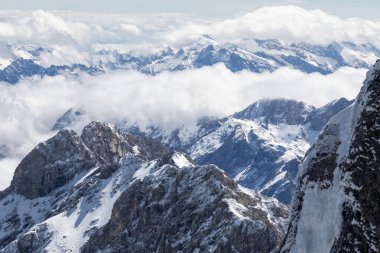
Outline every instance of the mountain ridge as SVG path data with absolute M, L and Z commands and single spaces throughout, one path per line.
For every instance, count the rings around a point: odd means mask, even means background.
M 238 182 L 248 188 L 257 190 L 266 195 L 276 197 L 284 203 L 289 204 L 291 199 L 291 195 L 295 185 L 294 180 L 298 170 L 298 166 L 307 150 L 313 144 L 314 139 L 327 121 L 337 113 L 353 102 L 346 99 L 341 98 L 322 107 L 316 108 L 301 101 L 285 99 L 264 99 L 257 101 L 241 111 L 225 118 L 201 118 L 196 125 L 188 127 L 180 126 L 170 131 L 157 126 L 150 126 L 142 130 L 137 124 L 122 120 L 117 124 L 119 128 L 128 133 L 148 137 L 163 143 L 173 150 L 178 150 L 186 154 L 198 164 L 215 164 L 224 170 Z M 78 123 L 81 119 L 86 119 L 85 112 L 78 110 L 70 110 L 57 120 L 63 127 L 67 124 L 67 128 Z M 75 111 L 81 114 L 75 117 Z
M 145 74 L 154 75 L 166 71 L 179 71 L 195 69 L 218 64 L 222 64 L 232 72 L 247 71 L 258 73 L 265 72 L 272 72 L 282 67 L 289 67 L 307 73 L 319 73 L 325 75 L 330 74 L 342 67 L 369 68 L 380 55 L 380 50 L 370 44 L 362 44 L 349 42 L 335 43 L 325 46 L 313 45 L 306 43 L 296 43 L 286 44 L 278 40 L 269 40 L 247 39 L 236 43 L 216 41 L 204 35 L 197 41 L 176 49 L 171 47 L 164 48 L 159 51 L 146 55 L 138 55 L 133 53 L 133 48 L 129 53 L 105 48 L 92 52 L 88 52 L 89 56 L 86 62 L 46 66 L 40 62 L 39 58 L 42 53 L 49 53 L 49 49 L 33 46 L 14 45 L 10 48 L 18 48 L 16 52 L 23 52 L 24 58 L 20 58 L 19 53 L 8 60 L 9 64 L 3 66 L 0 70 L 0 81 L 16 84 L 20 80 L 26 77 L 38 76 L 75 75 L 82 73 L 96 75 L 115 70 L 135 70 Z
M 368 72 L 363 86 L 354 104 L 331 119 L 319 136 L 317 141 L 302 163 L 297 182 L 297 188 L 293 202 L 289 228 L 280 252 L 345 252 L 349 251 L 364 252 L 378 252 L 380 239 L 378 212 L 380 191 L 378 187 L 379 163 L 379 152 L 380 92 L 380 60 Z
M 284 235 L 287 208 L 274 199 L 264 197 L 257 193 L 239 186 L 215 165 L 197 166 L 180 153 L 169 153 L 165 147 L 146 138 L 123 133 L 112 125 L 98 122 L 92 122 L 85 127 L 81 136 L 70 130 L 61 130 L 58 134 L 47 141 L 38 145 L 25 159 L 41 156 L 32 167 L 26 162 L 20 164 L 11 186 L 0 194 L 0 253 L 46 252 L 95 252 L 105 249 L 109 252 L 118 252 L 122 250 L 135 249 L 141 252 L 154 248 L 160 252 L 171 249 L 186 252 L 225 250 L 233 250 L 244 253 L 252 247 L 264 253 L 277 249 Z M 73 168 L 78 170 L 63 170 L 64 181 L 58 184 L 53 183 L 63 175 L 54 173 L 59 168 Z M 32 181 L 31 189 L 23 191 L 17 190 L 25 184 L 26 180 Z M 47 178 L 51 185 L 39 184 L 37 178 Z M 22 176 L 35 170 L 44 172 L 30 177 Z M 116 235 L 107 232 L 109 237 L 100 236 L 107 229 L 115 230 Z M 83 158 L 92 165 L 83 167 Z M 247 238 L 245 245 L 240 243 L 240 238 Z M 180 240 L 184 236 L 198 240 Z M 253 235 L 258 235 L 256 240 L 248 240 Z M 38 187 L 49 190 L 39 192 Z M 120 240 L 125 243 L 118 244 Z

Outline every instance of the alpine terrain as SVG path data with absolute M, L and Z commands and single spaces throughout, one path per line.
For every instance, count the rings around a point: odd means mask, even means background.
M 352 103 L 345 98 L 341 98 L 319 108 L 312 106 L 300 101 L 284 99 L 265 99 L 257 101 L 245 109 L 226 118 L 201 118 L 195 126 L 180 126 L 171 131 L 158 126 L 152 126 L 141 128 L 135 123 L 124 120 L 120 123 L 115 122 L 124 132 L 153 139 L 166 145 L 170 150 L 183 152 L 200 165 L 214 164 L 223 170 L 238 183 L 248 188 L 258 191 L 264 195 L 274 197 L 286 204 L 290 203 L 295 187 L 295 179 L 299 165 L 307 151 L 313 143 L 319 132 L 329 119 Z M 57 130 L 65 128 L 77 128 L 90 120 L 83 109 L 70 109 L 57 120 L 52 129 Z
M 126 51 L 117 50 L 106 45 L 96 50 L 91 50 L 85 53 L 87 60 L 72 64 L 53 65 L 43 62 L 47 55 L 55 53 L 49 47 L 30 44 L 10 44 L 5 48 L 6 56 L 0 55 L 0 81 L 15 84 L 24 78 L 35 76 L 77 75 L 81 73 L 87 73 L 91 75 L 96 75 L 115 70 L 135 70 L 145 74 L 154 75 L 166 71 L 181 71 L 189 69 L 194 69 L 221 64 L 233 72 L 238 72 L 244 70 L 259 73 L 267 71 L 272 72 L 282 67 L 287 67 L 307 73 L 320 73 L 324 75 L 329 74 L 342 67 L 369 68 L 380 56 L 380 50 L 370 43 L 336 42 L 323 46 L 303 42 L 293 43 L 286 43 L 280 40 L 272 39 L 263 40 L 252 38 L 243 39 L 236 42 L 217 41 L 207 35 L 203 35 L 196 41 L 179 48 L 167 47 L 143 55 L 134 53 L 133 47 Z
M 380 190 L 379 186 L 380 164 L 380 63 L 379 60 L 369 72 L 362 88 L 354 104 L 346 109 L 329 121 L 319 136 L 317 141 L 308 154 L 303 162 L 298 176 L 297 187 L 292 206 L 289 228 L 281 252 L 380 252 L 380 220 L 379 216 L 380 204 Z
M 0 194 L 0 253 L 47 252 L 272 252 L 278 249 L 284 237 L 287 208 L 275 199 L 264 197 L 258 193 L 240 186 L 215 165 L 197 166 L 186 156 L 178 152 L 170 152 L 162 145 L 151 139 L 124 133 L 112 125 L 96 122 L 92 122 L 84 128 L 80 136 L 71 130 L 61 130 L 52 138 L 34 148 L 22 161 L 17 168 L 10 187 Z
M 238 183 L 248 188 L 256 190 L 265 195 L 274 197 L 286 204 L 290 203 L 295 186 L 295 179 L 299 165 L 307 151 L 314 142 L 315 138 L 327 121 L 353 102 L 344 98 L 330 102 L 319 109 L 300 101 L 283 99 L 259 100 L 240 112 L 226 118 L 216 119 L 205 118 L 200 120 L 196 126 L 190 127 L 179 127 L 172 131 L 168 131 L 158 127 L 149 127 L 143 130 L 134 124 L 124 122 L 119 126 L 126 132 L 149 137 L 164 143 L 172 149 L 181 151 L 188 155 L 198 164 L 214 164 L 221 168 Z

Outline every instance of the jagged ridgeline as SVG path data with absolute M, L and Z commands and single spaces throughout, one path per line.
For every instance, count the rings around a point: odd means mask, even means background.
M 329 74 L 342 67 L 369 68 L 372 63 L 369 59 L 380 56 L 380 50 L 371 44 L 357 44 L 350 42 L 335 42 L 325 46 L 315 45 L 303 42 L 287 44 L 281 41 L 272 39 L 268 40 L 248 39 L 236 43 L 217 41 L 204 34 L 195 42 L 176 49 L 170 47 L 162 49 L 158 52 L 143 56 L 139 54 L 128 53 L 111 49 L 103 49 L 99 51 L 90 51 L 86 52 L 94 59 L 85 64 L 79 62 L 68 65 L 55 65 L 45 66 L 41 65 L 40 57 L 51 50 L 37 45 L 10 45 L 10 56 L 14 50 L 26 58 L 20 58 L 18 54 L 6 59 L 10 65 L 0 67 L 0 81 L 15 84 L 26 77 L 37 76 L 51 76 L 84 73 L 94 75 L 121 69 L 135 70 L 147 74 L 154 75 L 166 71 L 180 71 L 199 68 L 221 64 L 233 72 L 245 70 L 258 73 L 267 71 L 272 72 L 284 66 L 299 70 L 305 73 L 314 73 Z
M 274 199 L 265 197 L 255 192 L 240 186 L 214 165 L 197 166 L 186 156 L 177 152 L 170 152 L 161 144 L 149 138 L 123 133 L 112 125 L 93 122 L 86 126 L 80 136 L 71 130 L 60 130 L 57 135 L 45 142 L 40 144 L 25 157 L 17 168 L 10 187 L 0 194 L 0 253 L 27 252 L 236 252 L 270 252 L 277 250 L 284 237 L 287 208 Z
M 146 136 L 127 133 L 109 124 L 93 122 L 85 126 L 81 135 L 66 129 L 61 130 L 52 138 L 40 144 L 27 155 L 18 166 L 10 187 L 0 194 L 0 253 L 48 252 L 259 252 L 369 252 L 378 252 L 380 248 L 380 231 L 379 227 L 380 193 L 379 183 L 380 167 L 380 61 L 367 74 L 364 85 L 354 104 L 345 109 L 329 121 L 301 164 L 288 229 L 286 223 L 288 215 L 287 208 L 276 200 L 241 186 L 224 171 L 213 165 L 199 166 L 187 155 L 169 150 L 161 143 Z M 270 130 L 272 126 L 300 124 L 311 129 L 321 127 L 316 118 L 327 119 L 334 115 L 325 109 L 337 106 L 336 102 L 318 112 L 318 108 L 309 108 L 303 104 L 280 100 L 275 102 L 263 101 L 215 124 L 208 122 L 208 126 L 214 129 L 204 136 L 230 129 L 236 137 L 240 133 L 249 140 L 256 140 L 251 133 L 257 128 Z M 289 103 L 298 113 L 281 115 L 276 108 Z M 199 146 L 208 141 L 202 137 Z
M 123 119 L 117 124 L 121 130 L 127 133 L 154 139 L 168 146 L 169 149 L 183 152 L 200 165 L 214 164 L 223 170 L 238 183 L 250 189 L 255 190 L 267 196 L 274 197 L 284 204 L 290 204 L 295 187 L 295 179 L 299 165 L 307 151 L 314 142 L 316 137 L 328 120 L 354 102 L 344 98 L 340 98 L 329 103 L 324 106 L 317 108 L 304 102 L 288 99 L 262 99 L 253 103 L 243 110 L 225 118 L 201 118 L 196 125 L 178 126 L 173 129 L 153 125 L 143 128 L 136 124 Z M 73 128 L 78 129 L 78 125 L 85 125 L 89 118 L 86 112 L 79 108 L 74 108 L 61 115 L 53 126 L 53 131 L 65 128 Z
M 339 114 L 327 124 L 302 164 L 298 177 L 297 188 L 292 207 L 289 229 L 284 243 L 280 252 L 379 252 L 380 248 L 380 97 L 380 63 L 379 60 L 369 72 L 362 88 L 354 104 Z

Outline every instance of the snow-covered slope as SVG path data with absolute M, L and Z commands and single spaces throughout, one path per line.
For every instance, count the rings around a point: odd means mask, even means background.
M 292 210 L 289 229 L 281 252 L 380 252 L 380 221 L 379 217 L 380 203 L 379 177 L 380 171 L 380 61 L 369 71 L 363 87 L 354 104 L 330 120 L 302 164 L 297 181 L 297 189 L 292 206 Z
M 75 75 L 82 71 L 92 75 L 114 70 L 127 69 L 149 74 L 155 74 L 165 71 L 179 71 L 210 66 L 221 63 L 234 72 L 245 70 L 255 72 L 273 71 L 285 66 L 299 70 L 306 73 L 318 72 L 322 74 L 329 74 L 341 67 L 369 68 L 380 55 L 380 51 L 371 44 L 358 44 L 350 42 L 335 43 L 325 46 L 297 43 L 287 44 L 278 40 L 269 40 L 247 39 L 235 42 L 216 41 L 206 35 L 201 37 L 196 41 L 180 48 L 168 47 L 147 55 L 138 55 L 133 53 L 133 48 L 128 52 L 105 48 L 99 48 L 84 53 L 86 61 L 61 65 L 50 65 L 46 63 L 46 57 L 50 52 L 50 48 L 42 48 L 37 45 L 10 45 L 8 58 L 0 60 L 0 80 L 15 84 L 22 78 L 36 75 L 41 76 L 53 76 L 61 73 Z
M 112 125 L 93 122 L 84 128 L 80 137 L 73 130 L 61 130 L 57 135 L 45 142 L 40 144 L 27 155 L 17 168 L 10 188 L 0 193 L 0 253 L 42 252 L 220 252 L 224 250 L 239 252 L 271 252 L 277 249 L 283 239 L 287 209 L 273 198 L 266 198 L 255 192 L 239 186 L 222 171 L 213 165 L 205 166 L 196 166 L 185 156 L 180 153 L 171 153 L 162 145 L 150 139 L 123 133 Z
M 298 166 L 317 135 L 326 122 L 337 113 L 347 107 L 352 102 L 343 98 L 332 102 L 321 108 L 315 108 L 303 102 L 283 99 L 261 100 L 251 105 L 242 111 L 223 119 L 201 119 L 195 127 L 180 127 L 172 131 L 166 131 L 158 127 L 149 127 L 145 129 L 139 129 L 136 125 L 125 122 L 119 125 L 124 131 L 156 139 L 166 144 L 172 149 L 179 150 L 187 154 L 199 164 L 215 164 L 224 170 L 236 181 L 248 188 L 256 190 L 266 195 L 278 198 L 282 202 L 289 205 L 295 185 L 294 180 L 298 170 Z

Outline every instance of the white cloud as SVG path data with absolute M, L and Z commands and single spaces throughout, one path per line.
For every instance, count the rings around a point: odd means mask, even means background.
M 218 39 L 231 41 L 254 37 L 254 38 L 271 39 L 271 38 L 280 39 L 286 42 L 306 42 L 318 44 L 325 44 L 337 41 L 369 42 L 379 46 L 380 32 L 380 22 L 355 18 L 344 19 L 339 17 L 330 15 L 320 10 L 307 10 L 300 7 L 292 6 L 274 6 L 272 7 L 265 7 L 238 17 L 225 20 L 207 23 L 193 22 L 184 25 L 173 31 L 168 31 L 167 38 L 171 43 L 178 42 L 184 38 L 190 38 L 194 39 L 201 34 L 206 33 Z
M 6 144 L 8 159 L 0 161 L 0 170 L 5 173 L 13 170 L 15 162 L 24 156 L 39 142 L 53 135 L 50 130 L 56 119 L 70 107 L 82 107 L 93 120 L 113 121 L 121 117 L 127 117 L 142 124 L 160 124 L 166 126 L 191 123 L 201 116 L 225 116 L 241 109 L 258 99 L 265 97 L 283 97 L 303 100 L 315 105 L 321 105 L 341 96 L 353 98 L 361 86 L 365 70 L 343 68 L 330 75 L 308 74 L 285 68 L 269 73 L 258 74 L 245 71 L 238 73 L 232 73 L 221 65 L 173 73 L 164 72 L 155 76 L 148 76 L 132 71 L 122 71 L 92 77 L 84 75 L 76 79 L 61 76 L 24 80 L 15 86 L 0 84 L 0 144 Z M 209 34 L 219 40 L 236 41 L 245 38 L 277 38 L 288 42 L 297 41 L 322 44 L 337 41 L 370 42 L 380 47 L 380 22 L 361 19 L 344 19 L 329 15 L 319 10 L 311 11 L 292 6 L 266 7 L 241 16 L 225 20 L 196 19 L 192 17 L 173 14 L 167 14 L 146 16 L 106 15 L 66 12 L 27 11 L 1 12 L 0 29 L 0 38 L 1 58 L 5 63 L 10 54 L 6 47 L 7 43 L 32 43 L 48 48 L 50 52 L 42 54 L 39 60 L 44 65 L 69 63 L 85 63 L 90 60 L 92 50 L 108 47 L 143 53 L 168 45 L 179 46 L 198 39 L 201 34 Z M 8 180 L 4 179 L 0 185 Z
M 380 21 L 352 18 L 342 18 L 330 15 L 320 10 L 308 10 L 294 6 L 273 6 L 271 7 L 264 7 L 237 17 L 223 20 L 195 18 L 191 16 L 172 14 L 142 15 L 138 16 L 129 15 L 95 14 L 70 12 L 24 11 L 8 12 L 4 11 L 0 12 L 2 17 L 0 24 L 0 40 L 10 42 L 27 41 L 48 46 L 54 45 L 71 44 L 79 48 L 88 49 L 95 44 L 125 44 L 132 48 L 142 44 L 146 47 L 160 47 L 166 45 L 176 46 L 196 40 L 203 34 L 208 34 L 220 40 L 234 41 L 244 38 L 274 38 L 283 40 L 287 42 L 305 42 L 320 44 L 324 44 L 336 41 L 370 42 L 380 47 Z
M 124 71 L 95 76 L 82 75 L 77 79 L 70 79 L 62 76 L 50 77 L 34 80 L 24 80 L 14 86 L 6 84 L 1 84 L 0 91 L 0 119 L 0 144 L 5 144 L 7 148 L 7 156 L 10 161 L 6 160 L 0 163 L 0 169 L 5 173 L 14 170 L 15 160 L 23 157 L 39 142 L 55 134 L 50 130 L 57 118 L 70 108 L 77 107 L 83 108 L 89 115 L 90 119 L 111 122 L 124 117 L 134 120 L 142 124 L 159 124 L 167 127 L 180 124 L 190 124 L 196 121 L 200 116 L 226 116 L 242 109 L 256 100 L 265 97 L 269 98 L 286 97 L 305 101 L 315 105 L 322 105 L 338 97 L 354 98 L 358 91 L 364 78 L 366 71 L 349 68 L 343 68 L 330 75 L 312 74 L 306 74 L 295 70 L 284 68 L 272 73 L 264 73 L 260 74 L 244 71 L 240 73 L 232 73 L 222 65 L 173 73 L 165 72 L 152 77 L 133 71 Z
M 19 159 L 2 159 L 4 160 L 0 160 L 0 169 L 1 173 L 0 182 L 0 191 L 4 190 L 9 186 L 11 181 L 13 177 L 14 171 L 20 161 Z

